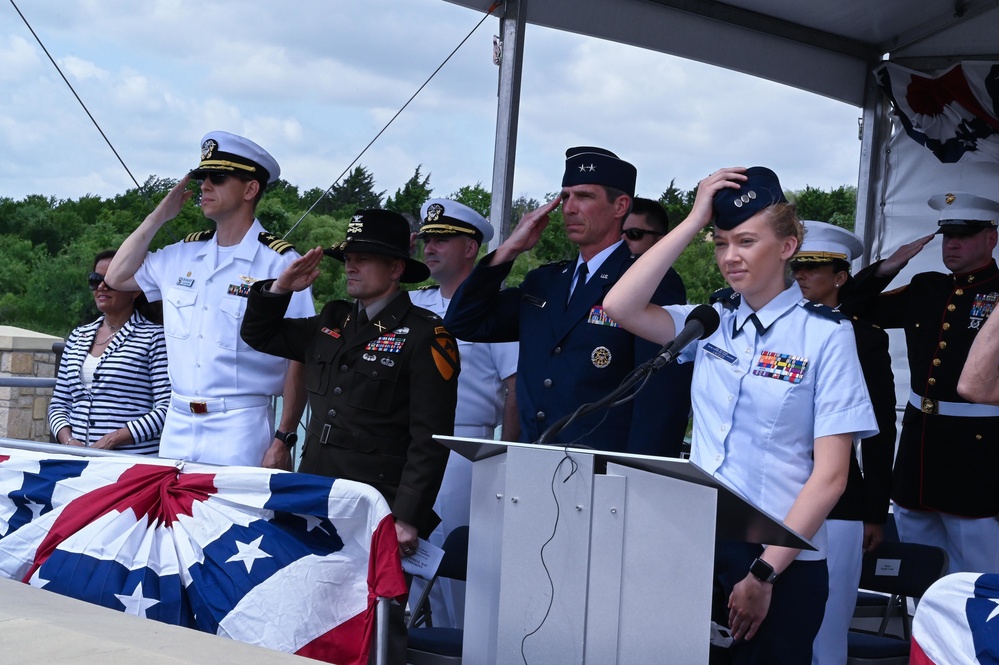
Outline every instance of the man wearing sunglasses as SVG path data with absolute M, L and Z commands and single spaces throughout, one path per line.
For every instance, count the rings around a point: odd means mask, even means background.
M 113 288 L 142 291 L 152 300 L 162 298 L 169 364 L 173 392 L 159 451 L 163 457 L 219 464 L 292 468 L 291 451 L 305 403 L 303 365 L 253 350 L 240 338 L 239 331 L 251 285 L 257 281 L 278 276 L 298 255 L 290 244 L 266 232 L 254 214 L 265 187 L 279 178 L 281 168 L 269 153 L 251 140 L 218 130 L 203 137 L 200 164 L 179 182 L 121 246 L 107 272 L 106 281 Z M 175 217 L 194 193 L 186 188 L 191 179 L 200 183 L 201 207 L 205 217 L 215 222 L 215 229 L 189 235 L 183 241 L 149 253 L 149 244 L 162 226 Z M 315 314 L 310 288 L 292 297 L 288 316 L 307 317 Z M 273 397 L 284 394 L 280 426 L 275 432 Z
M 657 201 L 647 198 L 635 197 L 631 213 L 624 219 L 622 233 L 624 240 L 633 256 L 640 256 L 649 249 L 669 231 L 669 219 L 665 208 Z

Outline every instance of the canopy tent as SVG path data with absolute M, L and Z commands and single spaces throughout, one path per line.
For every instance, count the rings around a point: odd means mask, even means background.
M 613 41 L 700 61 L 802 89 L 862 108 L 862 147 L 858 175 L 857 233 L 866 240 L 861 266 L 892 253 L 898 246 L 935 230 L 935 213 L 925 204 L 929 195 L 945 191 L 967 191 L 999 197 L 999 158 L 982 153 L 945 164 L 905 133 L 903 125 L 893 118 L 888 97 L 878 88 L 874 70 L 888 61 L 935 77 L 960 61 L 999 61 L 999 0 L 921 0 L 809 2 L 794 0 L 509 0 L 498 3 L 504 47 L 501 65 L 494 168 L 492 219 L 506 221 L 496 243 L 506 235 L 516 150 L 520 73 L 523 63 L 524 27 L 527 23 Z M 937 245 L 932 243 L 897 277 L 896 285 L 907 283 L 915 272 L 943 269 Z M 908 372 L 900 333 L 891 335 L 898 403 L 904 405 L 908 392 Z M 991 126 L 999 131 L 999 84 L 994 77 L 986 82 L 992 86 Z M 485 13 L 493 0 L 447 0 Z

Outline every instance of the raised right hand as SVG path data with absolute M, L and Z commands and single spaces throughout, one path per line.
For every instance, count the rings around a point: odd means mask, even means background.
M 883 261 L 876 270 L 876 274 L 881 277 L 893 276 L 898 274 L 907 264 L 916 255 L 932 240 L 935 234 L 931 234 L 901 246 L 889 257 Z
M 301 291 L 311 286 L 320 274 L 318 267 L 324 256 L 322 247 L 317 246 L 288 265 L 278 278 L 269 287 L 270 292 L 279 295 L 294 291 Z

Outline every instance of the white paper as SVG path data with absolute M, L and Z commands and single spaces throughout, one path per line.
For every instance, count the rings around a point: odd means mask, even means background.
M 423 539 L 419 539 L 418 549 L 412 555 L 402 558 L 402 567 L 405 572 L 426 580 L 431 580 L 436 573 L 443 557 L 444 550 L 431 544 Z

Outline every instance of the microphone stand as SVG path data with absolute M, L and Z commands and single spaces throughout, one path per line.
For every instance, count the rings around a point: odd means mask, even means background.
M 654 373 L 671 362 L 676 358 L 676 353 L 667 355 L 667 350 L 673 342 L 671 341 L 659 349 L 654 358 L 641 364 L 610 393 L 595 402 L 584 404 L 579 407 L 573 412 L 561 418 L 546 429 L 535 443 L 544 445 L 572 421 L 605 407 L 610 408 L 620 397 L 637 384 L 643 382 Z

